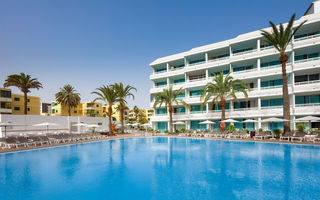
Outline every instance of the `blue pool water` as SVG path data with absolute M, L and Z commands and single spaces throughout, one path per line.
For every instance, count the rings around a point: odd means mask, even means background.
M 320 199 L 320 148 L 315 146 L 291 145 L 263 143 L 223 141 L 175 138 L 131 138 L 53 148 L 0 155 L 0 200 L 34 199 L 49 200 L 75 200 L 106 199 L 110 200 L 127 199 L 173 199 L 177 200 L 188 199 L 268 199 Z

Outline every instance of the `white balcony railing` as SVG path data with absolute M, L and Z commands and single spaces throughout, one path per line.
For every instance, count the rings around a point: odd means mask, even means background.
M 271 45 L 272 46 L 268 46 L 266 47 L 260 48 L 260 51 L 269 50 L 267 49 L 271 49 L 275 48 Z
M 265 67 L 261 67 L 260 70 L 263 70 L 273 68 L 281 67 L 283 65 L 279 64 L 277 65 L 273 65 Z M 289 64 L 288 62 L 287 64 Z
M 159 86 L 154 86 L 154 88 L 163 88 L 168 86 L 166 85 L 157 85 Z
M 155 74 L 159 74 L 167 72 L 167 70 L 162 70 L 164 71 L 157 71 L 153 73 Z
M 253 110 L 257 110 L 260 108 L 256 107 L 253 107 L 249 108 L 236 108 L 233 110 L 234 112 L 241 111 L 246 111 Z
M 231 57 L 229 56 L 225 56 L 227 57 L 223 57 L 214 59 L 208 60 L 208 62 L 214 62 L 228 59 Z
M 233 72 L 235 74 L 245 73 L 255 71 L 257 71 L 257 68 L 255 68 L 251 69 L 245 70 Z
M 173 113 L 173 115 L 185 115 L 187 113 L 183 112 L 179 112 L 181 113 Z
M 155 116 L 166 116 L 168 114 L 166 113 L 156 113 Z
M 258 51 L 256 50 L 258 49 L 254 49 L 246 51 L 235 53 L 233 53 L 233 56 L 236 56 L 250 53 Z
M 261 90 L 266 90 L 271 89 L 282 88 L 283 85 L 277 85 L 275 86 L 261 87 Z M 290 85 L 289 83 L 288 87 Z
M 314 38 L 319 37 L 320 37 L 320 33 L 317 34 L 308 36 L 307 36 L 295 39 L 294 38 L 294 42 L 305 40 Z
M 311 81 L 297 82 L 293 84 L 295 85 L 302 85 L 311 84 L 320 83 L 320 80 L 313 80 L 315 81 Z
M 320 103 L 310 103 L 306 104 L 295 104 L 295 107 L 316 107 L 320 106 Z
M 204 78 L 197 78 L 189 80 L 189 82 L 193 82 L 206 80 L 205 76 Z
M 171 71 L 175 71 L 184 69 L 184 67 L 180 67 L 178 68 L 170 68 L 169 70 Z
M 260 108 L 266 110 L 273 109 L 278 109 L 283 108 L 282 104 L 281 106 L 272 106 L 262 107 Z
M 206 111 L 204 110 L 202 111 L 190 111 L 190 114 L 197 114 L 206 113 Z
M 207 62 L 205 61 L 200 61 L 202 62 L 198 62 L 187 65 L 189 66 L 193 66 L 203 64 Z
M 193 95 L 188 98 L 198 98 L 202 96 L 200 95 Z
M 295 63 L 302 63 L 312 61 L 319 60 L 320 58 L 320 57 L 313 57 L 315 58 L 311 58 L 299 60 L 295 61 Z

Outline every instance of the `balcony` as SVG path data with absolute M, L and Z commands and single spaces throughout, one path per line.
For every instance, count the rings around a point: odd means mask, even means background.
M 12 113 L 12 109 L 10 108 L 0 108 L 0 113 L 6 113 L 11 114 Z
M 192 66 L 198 65 L 206 63 L 206 61 L 201 61 L 197 62 L 189 64 L 187 65 L 191 67 Z
M 307 69 L 311 69 L 316 67 L 320 67 L 320 57 L 313 57 L 315 58 L 304 59 L 295 61 L 294 66 L 294 71 L 297 71 Z
M 0 97 L 0 102 L 12 102 L 12 101 L 11 97 Z
M 294 83 L 294 89 L 295 93 L 303 92 L 307 92 L 318 91 L 320 90 L 320 80 L 316 80 L 312 81 L 307 81 Z
M 294 40 L 294 47 L 297 48 L 313 45 L 320 44 L 320 33 L 313 35 L 311 35 L 295 39 Z
M 296 104 L 295 107 L 295 113 L 293 114 L 298 115 L 319 115 L 320 107 L 320 103 L 310 103 L 308 104 Z

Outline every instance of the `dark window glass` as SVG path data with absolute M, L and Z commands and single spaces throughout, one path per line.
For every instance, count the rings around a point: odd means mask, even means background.
M 302 75 L 298 76 L 295 76 L 295 81 L 296 83 L 301 82 L 309 81 L 308 80 L 308 75 Z

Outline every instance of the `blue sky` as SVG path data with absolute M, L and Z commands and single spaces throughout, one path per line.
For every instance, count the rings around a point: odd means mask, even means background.
M 240 34 L 260 29 L 268 26 L 268 20 L 278 23 L 287 21 L 295 11 L 300 19 L 312 1 L 290 0 L 268 0 L 263 1 L 243 0 L 231 0 L 227 1 L 205 0 L 84 0 L 0 0 L 0 86 L 4 83 L 5 78 L 11 74 L 24 72 L 38 78 L 43 84 L 43 89 L 31 91 L 31 95 L 40 96 L 43 102 L 51 102 L 54 98 L 54 94 L 65 84 L 71 84 L 81 93 L 82 101 L 89 101 L 95 99 L 90 93 L 97 87 L 121 81 L 126 84 L 134 86 L 138 89 L 135 100 L 129 102 L 130 108 L 134 105 L 144 108 L 149 108 L 149 90 L 153 84 L 148 78 L 152 71 L 148 64 L 157 58 L 185 51 L 195 47 L 233 38 Z

